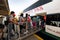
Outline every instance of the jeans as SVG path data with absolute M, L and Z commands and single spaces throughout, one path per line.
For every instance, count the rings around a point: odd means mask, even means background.
M 12 23 L 9 23 L 8 26 L 8 39 L 11 39 L 12 29 L 13 25 L 12 27 Z

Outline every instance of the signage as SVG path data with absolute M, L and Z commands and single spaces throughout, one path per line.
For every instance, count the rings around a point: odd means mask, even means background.
M 39 12 L 43 10 L 43 7 L 41 6 L 38 7 L 33 9 L 29 11 L 26 12 L 28 13 L 34 13 Z
M 32 10 L 34 10 L 34 12 L 38 12 L 43 10 L 43 8 L 44 7 L 40 6 L 38 7 Z
M 50 26 L 51 25 L 46 25 L 45 30 L 47 32 L 56 36 L 60 37 L 60 27 Z

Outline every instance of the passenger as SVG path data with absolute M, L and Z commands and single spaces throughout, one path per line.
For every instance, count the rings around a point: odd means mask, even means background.
M 31 29 L 33 29 L 32 18 L 30 24 L 31 22 Z
M 37 15 L 36 20 L 36 27 L 39 28 L 39 17 Z
M 41 25 L 42 29 L 44 29 L 44 20 L 42 18 Z
M 41 19 L 39 19 L 39 28 L 41 28 Z
M 9 21 L 9 15 L 6 16 L 6 21 L 4 21 L 4 25 L 7 27 L 8 27 Z
M 17 27 L 18 21 L 17 23 L 17 18 L 15 18 L 15 14 L 13 19 L 14 23 L 14 29 L 16 34 L 17 32 Z
M 13 35 L 14 37 L 14 23 L 13 18 L 15 17 L 13 17 L 15 13 L 14 11 L 11 11 L 11 13 L 9 17 L 8 29 L 8 37 L 10 40 Z
M 4 32 L 3 34 L 4 25 L 2 24 L 0 24 L 0 40 L 3 40 L 3 36 Z
M 27 18 L 28 30 L 31 30 L 31 18 L 29 14 Z
M 36 30 L 36 17 L 33 17 L 33 23 L 32 21 L 33 25 L 33 29 Z
M 27 34 L 28 32 L 26 26 L 27 28 L 26 22 L 26 18 L 24 18 L 24 25 L 23 23 L 24 29 L 24 34 Z
M 8 17 L 7 15 L 6 17 L 6 21 L 4 21 L 4 24 L 6 28 L 6 33 L 8 33 L 8 28 L 7 30 L 8 26 L 8 22 L 9 24 Z
M 27 20 L 28 14 L 26 12 L 26 18 L 25 16 L 26 20 L 25 18 L 26 26 L 26 32 L 23 34 L 27 34 L 28 32 L 28 27 Z
M 44 17 L 44 22 L 46 22 L 46 14 Z
M 19 18 L 20 30 L 21 35 L 23 33 L 25 33 L 21 30 L 25 29 L 24 24 L 23 26 L 24 22 L 23 14 L 22 12 Z

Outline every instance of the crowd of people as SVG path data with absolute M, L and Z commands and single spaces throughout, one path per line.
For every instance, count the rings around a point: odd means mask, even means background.
M 15 36 L 15 34 L 19 35 L 19 33 L 22 34 L 27 34 L 31 29 L 36 30 L 37 26 L 40 26 L 37 28 L 41 28 L 41 26 L 44 26 L 43 24 L 44 20 L 43 22 L 40 18 L 37 25 L 37 22 L 35 16 L 32 21 L 30 14 L 29 16 L 28 12 L 27 14 L 26 12 L 26 17 L 23 17 L 23 13 L 20 14 L 19 19 L 18 21 L 15 17 L 15 12 L 13 11 L 11 11 L 10 15 L 7 16 L 6 20 L 4 25 L 7 30 L 6 29 L 6 33 L 8 33 L 8 39 L 11 39 L 11 36 Z M 2 28 L 1 26 L 1 29 L 4 29 L 4 27 Z M 18 30 L 19 28 L 19 32 Z M 20 26 L 17 26 L 18 25 Z M 3 34 L 3 31 L 2 32 Z M 42 24 L 42 25 L 41 25 L 41 24 Z

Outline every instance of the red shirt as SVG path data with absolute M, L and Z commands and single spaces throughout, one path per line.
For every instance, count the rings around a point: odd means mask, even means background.
M 29 15 L 27 18 L 28 23 L 29 22 L 31 21 L 31 17 Z
M 44 20 L 46 21 L 46 16 L 44 16 Z

